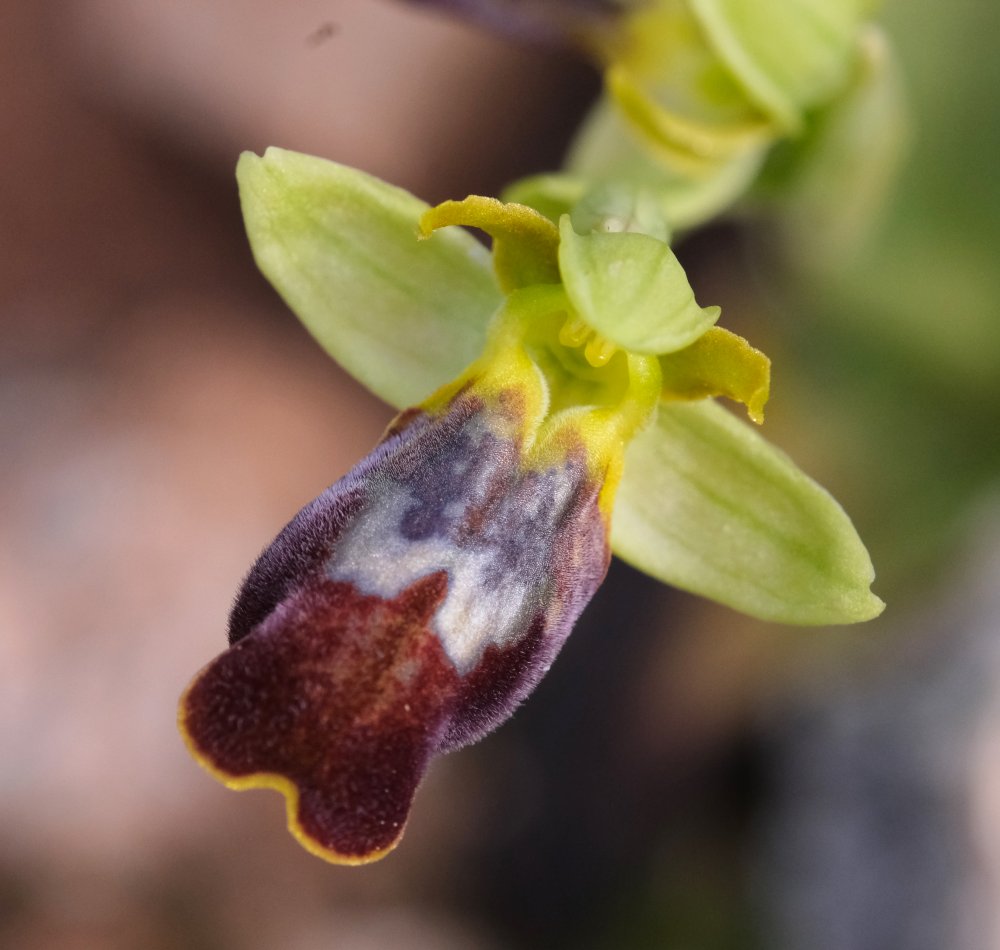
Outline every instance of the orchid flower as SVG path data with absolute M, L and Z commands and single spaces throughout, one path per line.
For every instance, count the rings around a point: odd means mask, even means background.
M 769 385 L 770 361 L 742 339 L 716 326 L 720 309 L 697 304 L 656 205 L 623 187 L 597 189 L 556 223 L 530 208 L 476 196 L 430 208 L 415 197 L 362 172 L 300 154 L 270 148 L 264 156 L 243 155 L 237 173 L 250 241 L 261 270 L 335 360 L 386 401 L 402 409 L 370 455 L 296 515 L 250 569 L 230 615 L 229 647 L 197 676 L 180 702 L 180 728 L 195 759 L 231 788 L 268 787 L 284 793 L 289 829 L 309 851 L 335 863 L 361 863 L 381 857 L 399 841 L 418 785 L 432 757 L 478 740 L 510 716 L 546 672 L 606 572 L 612 551 L 651 575 L 760 617 L 801 624 L 851 623 L 880 613 L 869 556 L 839 504 L 713 396 L 744 402 L 752 419 L 761 422 Z M 489 251 L 463 225 L 491 235 Z

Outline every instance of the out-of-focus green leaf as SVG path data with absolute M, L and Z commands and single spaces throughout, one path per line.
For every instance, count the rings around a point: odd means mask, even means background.
M 313 335 L 338 363 L 376 394 L 398 408 L 414 404 L 459 373 L 483 349 L 487 322 L 503 299 L 494 279 L 488 252 L 468 233 L 456 228 L 421 241 L 417 223 L 429 206 L 405 191 L 359 171 L 323 159 L 270 147 L 262 157 L 245 152 L 236 169 L 246 227 L 257 265 Z
M 691 10 L 705 31 L 710 44 L 756 105 L 791 132 L 800 128 L 803 112 L 833 95 L 846 79 L 857 45 L 857 30 L 863 10 L 856 0 L 689 0 Z

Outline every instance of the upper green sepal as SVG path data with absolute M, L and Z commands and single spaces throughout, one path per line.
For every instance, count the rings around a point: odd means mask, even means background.
M 626 451 L 624 474 L 617 494 L 612 533 L 612 548 L 623 559 L 659 579 L 760 618 L 796 624 L 842 624 L 869 620 L 881 612 L 885 604 L 869 590 L 875 574 L 868 554 L 842 507 L 784 454 L 719 405 L 709 402 L 661 405 L 655 425 L 637 436 Z
M 653 355 L 675 351 L 691 344 L 717 321 L 720 313 L 719 307 L 702 308 L 697 304 L 683 269 L 668 245 L 663 241 L 642 233 L 577 233 L 569 216 L 564 216 L 560 222 L 559 267 L 566 293 L 579 316 L 599 334 L 619 347 L 638 353 Z
M 323 159 L 270 147 L 262 157 L 244 152 L 237 167 L 241 204 L 256 264 L 318 341 L 347 371 L 384 400 L 397 407 L 411 406 L 462 371 L 483 349 L 488 321 L 503 299 L 492 273 L 489 254 L 469 233 L 455 228 L 420 242 L 418 223 L 429 206 L 409 193 L 362 172 Z
M 616 181 L 609 180 L 596 184 L 581 195 L 568 211 L 575 233 L 584 235 L 591 232 L 604 233 L 619 233 L 624 232 L 644 234 L 669 244 L 671 236 L 670 229 L 655 191 L 643 187 L 640 182 Z

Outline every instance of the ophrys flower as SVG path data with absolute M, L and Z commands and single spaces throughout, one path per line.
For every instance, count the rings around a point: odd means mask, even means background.
M 629 191 L 597 191 L 557 224 L 528 208 L 475 197 L 429 209 L 415 198 L 352 169 L 292 153 L 270 150 L 241 160 L 240 180 L 251 243 L 266 275 L 338 360 L 391 402 L 417 405 L 398 416 L 372 454 L 298 514 L 252 567 L 230 616 L 230 647 L 196 678 L 181 703 L 181 727 L 196 758 L 231 788 L 270 787 L 285 793 L 290 829 L 309 850 L 334 862 L 357 863 L 379 858 L 399 840 L 417 785 L 433 755 L 476 741 L 508 717 L 544 674 L 605 573 L 612 547 L 649 572 L 759 615 L 805 623 L 850 622 L 878 613 L 868 556 L 839 505 L 750 429 L 705 398 L 721 394 L 741 401 L 760 419 L 770 377 L 768 360 L 741 339 L 714 326 L 719 310 L 698 306 L 655 212 Z M 493 274 L 485 250 L 454 223 L 477 226 L 493 236 Z M 414 389 L 436 390 L 418 401 Z

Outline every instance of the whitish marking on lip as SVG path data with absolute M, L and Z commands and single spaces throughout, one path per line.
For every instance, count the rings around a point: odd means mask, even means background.
M 328 577 L 353 583 L 360 591 L 390 599 L 421 578 L 440 569 L 448 573 L 448 592 L 431 625 L 460 675 L 475 668 L 488 644 L 506 648 L 524 634 L 531 616 L 548 606 L 553 582 L 549 556 L 558 531 L 583 475 L 578 465 L 528 472 L 521 470 L 515 446 L 494 436 L 482 418 L 473 417 L 461 428 L 461 438 L 453 440 L 438 463 L 433 457 L 411 478 L 381 477 L 373 487 L 367 504 L 341 538 L 325 569 Z M 430 514 L 415 533 L 407 524 L 422 511 Z M 469 513 L 478 514 L 476 532 L 468 532 Z

